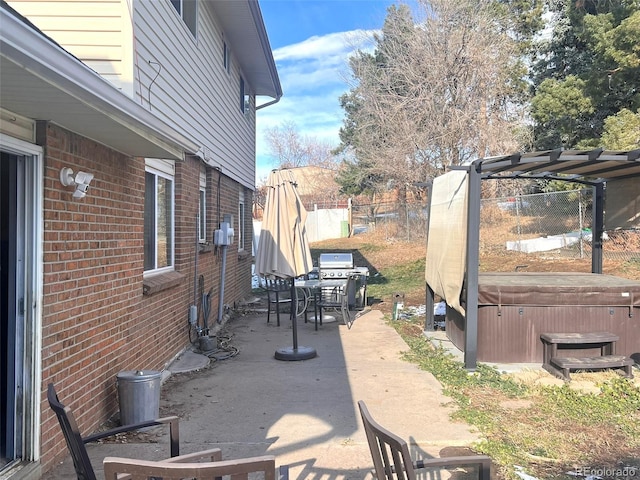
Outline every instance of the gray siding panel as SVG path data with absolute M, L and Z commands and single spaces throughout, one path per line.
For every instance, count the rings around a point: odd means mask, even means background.
M 240 78 L 239 63 L 233 57 L 233 45 L 228 43 L 231 53 L 231 71 L 227 73 L 222 64 L 222 53 L 224 33 L 207 2 L 199 2 L 197 38 L 193 36 L 168 0 L 137 0 L 132 2 L 134 10 L 132 19 L 128 0 L 62 0 L 58 1 L 12 1 L 11 5 L 69 51 L 111 82 L 119 89 L 184 134 L 196 140 L 209 164 L 221 168 L 224 174 L 253 190 L 255 182 L 255 111 L 245 115 L 240 111 Z M 251 85 L 246 84 L 246 90 L 251 93 Z
M 239 89 L 240 75 L 232 60 L 232 71 L 227 73 L 222 64 L 222 44 L 223 34 L 211 12 L 201 4 L 199 10 L 198 35 L 195 39 L 169 2 L 144 2 L 136 2 L 135 29 L 137 40 L 137 63 L 139 83 L 135 90 L 140 102 L 169 123 L 176 125 L 198 140 L 207 159 L 213 165 L 220 167 L 224 173 L 249 188 L 254 188 L 255 168 L 255 115 L 242 115 L 239 108 Z

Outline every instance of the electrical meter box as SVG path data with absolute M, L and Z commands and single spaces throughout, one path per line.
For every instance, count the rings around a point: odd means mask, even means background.
M 219 246 L 230 245 L 233 243 L 234 234 L 234 230 L 229 222 L 221 222 L 220 229 L 215 230 L 214 235 L 214 244 Z

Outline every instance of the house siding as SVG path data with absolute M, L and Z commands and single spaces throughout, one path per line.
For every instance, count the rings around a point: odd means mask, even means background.
M 119 371 L 163 369 L 190 344 L 188 315 L 199 277 L 203 279 L 205 293 L 211 291 L 210 328 L 216 324 L 222 282 L 225 286 L 224 305 L 232 308 L 251 293 L 251 211 L 255 174 L 255 99 L 248 115 L 240 112 L 240 72 L 230 43 L 232 71 L 227 72 L 222 65 L 222 44 L 224 35 L 210 2 L 200 2 L 197 39 L 192 35 L 168 0 L 138 0 L 22 1 L 9 3 L 54 40 L 185 137 L 202 145 L 199 154 L 205 157 L 207 208 L 207 245 L 196 245 L 201 158 L 192 154 L 175 164 L 174 189 L 175 199 L 174 268 L 168 281 L 166 274 L 144 275 L 145 158 L 131 157 L 60 126 L 55 119 L 37 122 L 36 143 L 42 147 L 44 166 L 41 329 L 37 334 L 42 345 L 40 367 L 41 389 L 39 406 L 40 434 L 39 463 L 44 474 L 69 454 L 60 427 L 46 400 L 47 385 L 54 382 L 61 401 L 73 409 L 83 435 L 95 431 L 118 412 L 116 378 Z M 225 214 L 233 214 L 235 230 L 242 224 L 238 216 L 239 193 L 244 192 L 244 250 L 236 244 L 224 249 L 212 245 L 214 234 Z M 58 176 L 62 167 L 95 174 L 85 198 L 72 199 L 73 187 L 63 187 Z M 227 256 L 225 278 L 221 278 L 224 252 Z M 129 2 L 136 9 L 132 16 L 128 9 Z
M 255 186 L 255 99 L 249 82 L 245 87 L 251 98 L 252 107 L 246 115 L 240 111 L 240 78 L 242 74 L 233 55 L 233 45 L 227 42 L 231 53 L 231 71 L 225 71 L 222 57 L 224 33 L 211 5 L 199 1 L 197 39 L 193 36 L 168 0 L 136 0 L 133 4 L 133 19 L 126 0 L 45 1 L 13 0 L 8 3 L 64 48 L 111 82 L 120 90 L 201 145 L 201 152 L 209 165 L 221 168 L 226 175 L 253 190 Z
M 114 86 L 129 96 L 133 97 L 134 73 L 132 19 L 129 11 L 127 1 L 117 0 L 47 1 L 11 0 L 7 2 L 46 34 L 95 71 L 114 84 Z
M 193 297 L 193 278 L 200 161 L 195 159 L 176 164 L 175 193 L 175 271 L 181 274 L 178 283 L 153 295 L 144 294 L 143 254 L 145 161 L 141 158 L 131 158 L 48 122 L 38 122 L 38 141 L 45 150 L 43 273 L 44 277 L 42 340 L 41 464 L 44 473 L 67 455 L 66 445 L 56 419 L 46 402 L 46 384 L 53 382 L 62 401 L 73 408 L 81 431 L 85 434 L 94 430 L 118 412 L 116 381 L 117 372 L 129 370 L 161 370 L 189 344 L 188 313 Z M 217 170 L 207 169 L 207 197 L 208 240 L 218 221 L 217 212 L 236 213 L 240 185 Z M 250 293 L 250 258 L 240 256 L 233 248 L 228 248 L 224 303 L 232 306 Z M 211 248 L 198 254 L 198 275 L 204 276 L 205 292 L 213 288 L 212 312 L 217 312 L 221 279 L 221 249 Z M 59 172 L 64 167 L 95 173 L 95 177 L 85 199 L 72 199 L 72 190 L 60 185 Z M 213 313 L 208 325 L 215 325 L 216 317 Z
M 223 68 L 223 42 L 224 34 L 213 14 L 211 7 L 204 2 L 199 4 L 197 38 L 193 36 L 175 10 L 168 1 L 135 1 L 135 30 L 140 84 L 135 88 L 137 100 L 170 124 L 176 125 L 201 144 L 203 154 L 210 165 L 221 168 L 224 174 L 253 190 L 255 182 L 255 115 L 253 107 L 247 116 L 240 111 L 240 73 L 232 56 L 230 73 Z M 228 45 L 232 53 L 234 45 Z M 251 85 L 247 84 L 247 89 L 251 92 Z

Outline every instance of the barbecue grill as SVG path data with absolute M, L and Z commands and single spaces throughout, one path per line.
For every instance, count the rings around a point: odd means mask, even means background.
M 318 264 L 320 279 L 341 278 L 345 278 L 354 271 L 354 266 L 353 255 L 350 253 L 324 253 L 319 256 Z
M 353 255 L 350 253 L 324 253 L 319 255 L 318 264 L 319 280 L 342 279 L 346 280 L 349 275 L 356 275 L 356 287 L 354 292 L 349 292 L 349 303 L 357 308 L 362 308 L 367 305 L 366 294 L 367 279 L 369 275 L 369 271 L 368 267 L 358 267 L 354 265 Z

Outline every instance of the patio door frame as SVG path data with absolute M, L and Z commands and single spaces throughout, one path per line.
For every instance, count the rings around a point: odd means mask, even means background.
M 16 242 L 13 251 L 15 257 L 10 260 L 10 280 L 16 279 L 9 305 L 15 306 L 15 312 L 5 311 L 9 322 L 13 322 L 7 330 L 13 334 L 14 338 L 7 338 L 5 342 L 14 342 L 16 367 L 13 373 L 14 377 L 6 379 L 8 386 L 16 390 L 14 399 L 16 412 L 11 432 L 6 432 L 8 441 L 14 441 L 13 458 L 0 473 L 11 477 L 13 469 L 21 470 L 29 463 L 40 460 L 40 434 L 42 363 L 41 351 L 42 341 L 43 257 L 43 150 L 40 146 L 0 133 L 0 151 L 11 156 L 10 160 L 16 163 L 11 167 L 12 177 L 9 182 L 16 182 L 8 222 L 11 235 L 10 242 Z

